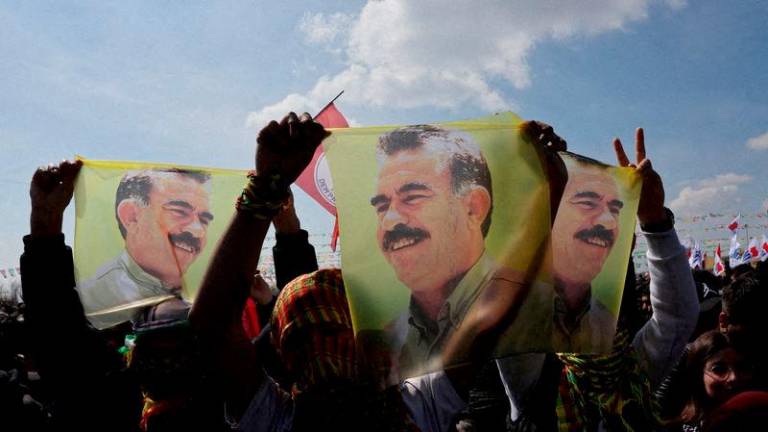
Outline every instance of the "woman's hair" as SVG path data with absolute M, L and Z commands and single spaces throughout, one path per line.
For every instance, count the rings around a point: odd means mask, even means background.
M 708 360 L 718 353 L 728 348 L 741 352 L 745 352 L 745 346 L 737 335 L 729 336 L 717 330 L 712 330 L 702 334 L 693 342 L 688 345 L 684 365 L 684 383 L 688 393 L 687 401 L 678 419 L 683 423 L 696 423 L 702 420 L 706 413 L 715 407 L 706 392 L 703 379 L 705 366 Z

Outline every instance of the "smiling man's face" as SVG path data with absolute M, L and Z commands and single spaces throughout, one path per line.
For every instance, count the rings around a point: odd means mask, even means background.
M 172 286 L 180 286 L 182 276 L 206 245 L 208 224 L 214 219 L 209 207 L 209 194 L 205 186 L 195 179 L 174 173 L 160 173 L 153 179 L 148 206 L 137 206 L 136 211 L 135 223 L 127 225 L 126 248 L 133 259 L 146 271 Z
M 569 284 L 589 284 L 600 272 L 619 234 L 619 215 L 624 203 L 620 200 L 616 183 L 605 169 L 586 166 L 580 163 L 569 165 L 569 179 L 564 192 L 552 230 L 553 261 L 556 279 Z
M 393 267 L 398 277 L 412 292 L 433 290 L 442 287 L 472 266 L 474 258 L 469 255 L 466 247 L 472 239 L 466 198 L 455 195 L 452 189 L 450 173 L 446 163 L 441 163 L 438 157 L 419 149 L 401 151 L 388 157 L 381 167 L 375 196 L 370 200 L 378 216 L 377 240 L 384 257 Z

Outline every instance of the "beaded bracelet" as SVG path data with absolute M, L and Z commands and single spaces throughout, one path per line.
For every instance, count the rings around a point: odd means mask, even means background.
M 247 213 L 257 219 L 264 220 L 271 220 L 287 203 L 290 195 L 289 190 L 279 174 L 275 174 L 267 176 L 259 176 L 253 171 L 248 173 L 249 181 L 238 198 L 236 204 L 236 210 Z

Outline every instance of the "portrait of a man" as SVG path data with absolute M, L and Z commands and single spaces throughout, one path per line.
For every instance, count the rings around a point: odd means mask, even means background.
M 593 160 L 570 154 L 562 154 L 568 173 L 568 179 L 552 230 L 553 271 L 556 292 L 555 303 L 554 344 L 557 349 L 568 352 L 595 351 L 605 351 L 611 347 L 615 329 L 616 317 L 592 292 L 592 283 L 601 271 L 619 236 L 620 216 L 624 203 L 620 196 L 618 187 L 607 166 Z
M 490 228 L 493 205 L 493 193 L 489 166 L 472 136 L 464 132 L 433 126 L 410 126 L 394 130 L 380 137 L 377 149 L 378 174 L 375 195 L 369 200 L 377 215 L 376 236 L 381 253 L 393 269 L 397 277 L 411 292 L 409 310 L 393 325 L 400 349 L 399 365 L 405 376 L 438 357 L 446 342 L 461 324 L 468 311 L 484 289 L 492 285 L 506 285 L 510 291 L 520 289 L 513 272 L 499 266 L 485 249 L 485 238 Z
M 208 227 L 213 218 L 210 208 L 210 174 L 198 171 L 174 169 L 147 169 L 125 173 L 121 180 L 115 195 L 114 212 L 118 228 L 124 241 L 125 248 L 122 253 L 99 268 L 93 276 L 78 286 L 80 297 L 90 321 L 96 328 L 105 328 L 133 319 L 140 308 L 180 294 L 184 274 L 205 247 Z

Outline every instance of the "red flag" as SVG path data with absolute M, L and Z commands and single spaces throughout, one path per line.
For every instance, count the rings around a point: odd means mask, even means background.
M 759 257 L 759 252 L 757 239 L 755 238 L 751 238 L 750 241 L 749 246 L 749 250 L 752 257 L 755 258 Z
M 720 244 L 718 243 L 717 247 L 715 251 L 714 260 L 714 266 L 713 271 L 716 276 L 719 276 L 725 273 L 725 268 L 720 256 L 721 252 Z
M 735 233 L 739 226 L 740 214 L 738 214 L 728 226 L 727 225 L 728 229 Z
M 330 173 L 323 149 L 321 144 L 317 149 L 312 160 L 308 166 L 296 180 L 296 184 L 331 214 L 336 217 L 331 243 L 331 249 L 335 252 L 338 235 L 338 217 L 336 213 L 335 200 Z M 345 128 L 349 127 L 348 123 L 344 116 L 340 113 L 332 101 L 316 115 L 314 120 L 322 125 L 326 128 Z

